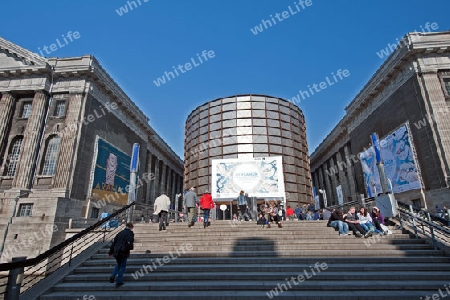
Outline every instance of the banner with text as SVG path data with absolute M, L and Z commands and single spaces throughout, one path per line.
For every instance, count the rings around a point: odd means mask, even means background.
M 91 199 L 101 200 L 114 199 L 117 203 L 126 205 L 128 198 L 128 192 L 126 188 L 130 183 L 130 167 L 131 157 L 109 143 L 98 137 L 97 136 L 96 145 L 96 151 L 94 154 L 94 159 L 95 165 L 93 166 Z
M 282 162 L 282 156 L 277 157 L 266 157 L 247 159 L 222 159 L 212 160 L 212 197 L 216 199 L 224 198 L 228 199 L 237 197 L 242 189 L 252 197 L 276 197 L 285 198 L 285 192 Z

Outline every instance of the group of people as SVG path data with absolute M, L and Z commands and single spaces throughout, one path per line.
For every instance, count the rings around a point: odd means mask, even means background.
M 266 224 L 268 228 L 270 228 L 272 223 L 276 223 L 280 229 L 282 227 L 283 215 L 282 206 L 281 204 L 280 207 L 277 207 L 275 201 L 271 201 L 268 205 L 266 204 L 263 205 L 262 210 L 258 217 L 257 224 L 263 224 L 263 228 Z
M 205 228 L 211 225 L 209 220 L 210 216 L 210 212 L 215 206 L 210 192 L 207 189 L 204 193 L 199 199 L 195 191 L 194 187 L 192 187 L 184 194 L 183 203 L 183 210 L 187 210 L 187 219 L 189 228 L 195 225 L 196 212 L 199 206 L 203 212 L 203 227 Z
M 388 230 L 385 226 L 384 218 L 378 207 L 374 207 L 370 213 L 368 211 L 366 207 L 361 207 L 358 213 L 356 213 L 356 208 L 352 206 L 346 214 L 341 210 L 337 209 L 332 212 L 327 224 L 330 227 L 336 228 L 341 236 L 354 234 L 357 237 L 362 237 L 367 238 L 371 236 L 375 233 L 382 235 L 388 234 Z

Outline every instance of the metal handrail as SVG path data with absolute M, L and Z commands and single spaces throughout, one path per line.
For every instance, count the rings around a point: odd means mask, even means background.
M 397 201 L 398 205 L 399 208 L 403 208 L 403 209 L 412 213 L 416 213 L 419 216 L 430 221 L 432 221 L 436 223 L 441 226 L 450 226 L 450 219 L 445 219 L 447 218 L 440 217 L 428 211 L 421 208 L 418 208 L 400 201 Z M 450 217 L 450 208 L 447 213 Z
M 433 222 L 419 216 L 415 213 L 407 210 L 400 206 L 398 208 L 398 215 L 393 218 L 400 222 L 400 227 L 405 230 L 412 231 L 417 239 L 421 235 L 431 239 L 434 249 L 437 250 L 439 244 L 447 248 L 450 247 L 450 230 Z
M 118 217 L 126 219 L 126 216 L 129 211 L 128 209 L 135 205 L 135 201 L 120 209 L 109 216 L 97 222 L 93 225 L 37 256 L 29 259 L 0 264 L 0 272 L 10 271 L 14 269 L 25 268 L 22 284 L 21 294 L 38 282 L 62 267 L 68 265 L 69 267 L 73 259 L 98 241 L 105 241 L 115 236 L 116 233 L 121 230 L 123 225 L 111 230 L 107 230 L 105 226 L 101 226 Z M 6 294 L 2 284 L 0 287 L 0 295 Z M 7 277 L 5 276 L 0 279 Z

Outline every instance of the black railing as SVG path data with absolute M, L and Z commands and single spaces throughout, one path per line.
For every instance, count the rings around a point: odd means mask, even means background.
M 444 216 L 441 216 L 441 217 L 436 214 L 431 213 L 421 208 L 418 208 L 399 201 L 397 201 L 398 203 L 398 207 L 404 209 L 402 210 L 408 211 L 411 213 L 415 214 L 423 219 L 433 222 L 440 226 L 446 227 L 450 227 L 450 221 L 449 217 L 450 213 L 450 209 L 445 212 L 444 211 Z
M 449 229 L 439 225 L 434 222 L 422 217 L 410 207 L 407 209 L 405 209 L 404 205 L 398 205 L 398 211 L 399 213 L 394 219 L 398 220 L 402 229 L 414 233 L 416 238 L 430 238 L 435 250 L 438 249 L 439 244 L 444 246 L 448 249 L 450 246 L 450 231 Z M 428 212 L 428 219 L 430 216 Z
M 3 274 L 0 277 L 0 295 L 4 295 L 7 287 L 7 281 L 8 275 L 4 273 L 9 271 L 24 268 L 24 274 L 21 286 L 21 293 L 26 291 L 38 282 L 62 267 L 70 265 L 73 259 L 95 243 L 100 241 L 104 242 L 114 237 L 114 235 L 122 229 L 127 218 L 128 209 L 135 205 L 135 202 L 134 202 L 120 209 L 112 214 L 64 241 L 34 258 L 6 263 L 0 264 L 0 270 Z M 119 224 L 115 229 L 107 225 L 107 224 Z

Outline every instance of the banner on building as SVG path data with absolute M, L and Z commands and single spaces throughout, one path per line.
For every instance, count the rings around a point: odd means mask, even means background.
M 285 198 L 285 192 L 282 162 L 282 156 L 275 157 L 266 157 L 238 159 L 212 159 L 212 197 L 216 199 L 225 199 L 236 198 L 242 189 L 252 197 L 264 197 Z
M 102 139 L 97 136 L 95 144 L 95 148 L 93 160 L 93 165 L 91 173 L 91 199 L 108 201 L 108 203 L 113 203 L 127 205 L 128 192 L 130 181 L 130 169 L 131 157 L 111 144 Z
M 420 169 L 418 168 L 416 156 L 414 154 L 414 149 L 408 125 L 403 125 L 387 136 L 380 140 L 381 153 L 381 157 L 384 162 L 385 174 L 389 182 L 388 184 L 394 193 L 399 193 L 415 189 L 420 189 L 422 186 L 421 182 Z M 373 197 L 382 191 L 380 181 L 378 170 L 376 165 L 375 154 L 373 146 L 360 154 L 360 158 L 362 166 L 367 193 L 368 197 Z
M 343 205 L 344 201 L 343 193 L 342 190 L 342 186 L 340 185 L 336 187 L 337 196 L 338 200 L 338 205 Z

